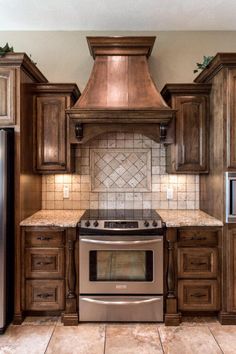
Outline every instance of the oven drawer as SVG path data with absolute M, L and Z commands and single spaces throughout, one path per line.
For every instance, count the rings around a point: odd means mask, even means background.
M 132 322 L 141 321 L 146 322 L 159 321 L 163 321 L 163 296 L 148 297 L 146 296 L 79 296 L 79 321 L 92 321 L 117 322 L 121 321 Z
M 218 250 L 215 248 L 178 248 L 178 277 L 183 278 L 216 278 L 218 269 Z
M 64 280 L 26 280 L 26 310 L 44 311 L 49 310 L 47 311 L 54 310 L 64 310 Z
M 26 250 L 26 261 L 25 265 L 26 269 L 25 270 L 27 278 L 59 278 L 64 277 L 64 249 L 48 248 L 30 248 Z
M 179 280 L 178 285 L 178 297 L 179 309 L 185 311 L 196 311 L 194 310 L 203 311 L 211 311 L 218 310 L 219 306 L 218 301 L 219 297 L 218 292 L 218 285 L 217 280 Z

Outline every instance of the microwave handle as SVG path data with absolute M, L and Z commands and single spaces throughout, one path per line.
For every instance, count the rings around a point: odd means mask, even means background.
M 142 300 L 126 301 L 111 301 L 99 300 L 90 298 L 82 297 L 81 300 L 84 301 L 101 305 L 136 305 L 148 303 L 152 303 L 155 302 L 160 301 L 160 298 L 154 298 Z
M 82 242 L 95 244 L 110 245 L 137 245 L 148 244 L 153 243 L 162 242 L 162 239 L 143 240 L 125 241 L 113 241 L 103 240 L 89 239 L 81 238 L 80 241 Z

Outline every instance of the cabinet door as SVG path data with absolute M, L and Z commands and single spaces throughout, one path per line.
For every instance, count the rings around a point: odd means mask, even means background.
M 54 172 L 67 171 L 68 169 L 69 157 L 67 156 L 66 135 L 66 118 L 65 114 L 66 104 L 66 96 L 51 96 L 42 96 L 36 97 L 36 166 L 36 170 L 40 172 Z
M 1 126 L 14 125 L 15 123 L 15 71 L 14 69 L 0 68 L 0 124 Z
M 228 268 L 229 272 L 229 282 L 228 286 L 229 292 L 228 296 L 229 296 L 228 306 L 228 311 L 236 312 L 236 227 L 229 226 L 228 231 L 228 247 L 229 264 Z
M 178 110 L 176 117 L 176 144 L 175 169 L 179 172 L 206 172 L 208 167 L 207 164 L 207 156 L 208 152 L 207 145 L 207 138 L 206 131 L 207 133 L 208 109 L 208 101 L 207 96 L 176 96 L 174 99 L 174 108 Z
M 229 103 L 228 105 L 229 109 L 229 113 L 227 116 L 228 121 L 227 128 L 227 145 L 228 143 L 227 150 L 227 167 L 231 169 L 236 169 L 236 115 L 236 69 L 231 69 L 230 71 L 229 69 L 228 87 L 229 97 Z

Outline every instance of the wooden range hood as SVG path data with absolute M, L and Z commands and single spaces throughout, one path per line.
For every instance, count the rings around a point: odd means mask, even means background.
M 175 115 L 175 111 L 167 105 L 157 89 L 150 75 L 147 60 L 151 53 L 156 37 L 87 37 L 90 52 L 95 60 L 94 66 L 89 80 L 86 87 L 81 96 L 72 108 L 66 111 L 69 117 L 70 135 L 71 143 L 84 143 L 96 135 L 111 131 L 130 131 L 142 133 L 157 141 L 164 140 L 166 136 L 166 129 L 168 124 Z

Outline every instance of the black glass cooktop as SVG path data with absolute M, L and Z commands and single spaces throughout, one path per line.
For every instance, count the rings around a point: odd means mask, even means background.
M 149 219 L 156 220 L 160 220 L 161 218 L 158 213 L 154 210 L 144 209 L 116 209 L 111 210 L 105 209 L 87 209 L 83 215 L 82 214 L 81 220 L 135 220 L 144 220 Z

